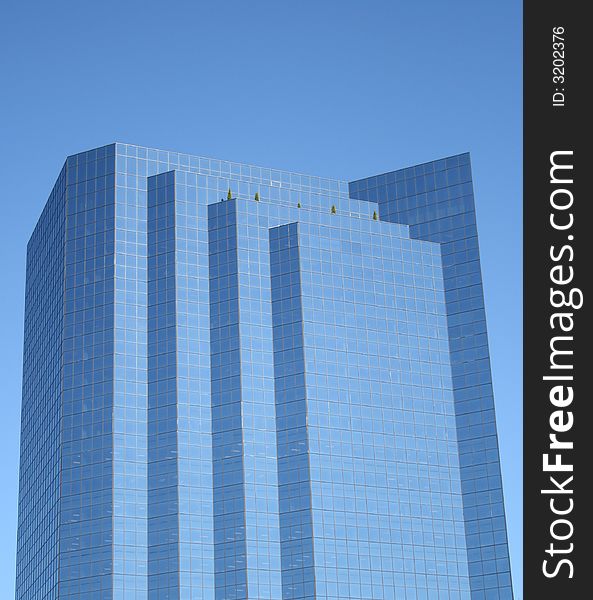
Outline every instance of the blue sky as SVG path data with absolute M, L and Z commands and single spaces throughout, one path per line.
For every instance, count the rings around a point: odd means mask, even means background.
M 3 280 L 0 302 L 1 330 L 0 365 L 4 396 L 0 433 L 2 491 L 0 501 L 0 597 L 11 598 L 14 587 L 25 245 L 66 155 L 115 141 L 121 141 L 350 180 L 466 151 L 472 154 L 483 272 L 516 599 L 522 598 L 522 508 L 521 237 L 522 219 L 521 196 L 521 2 L 504 0 L 495 3 L 458 0 L 253 2 L 130 1 L 34 2 L 6 4 L 0 24 L 0 69 L 3 92 L 0 98 L 0 165 L 1 171 L 0 234 Z

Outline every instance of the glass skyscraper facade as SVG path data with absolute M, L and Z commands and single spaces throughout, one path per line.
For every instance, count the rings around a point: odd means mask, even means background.
M 28 244 L 16 600 L 364 600 L 385 599 L 510 600 L 512 592 L 469 155 L 465 154 L 349 183 L 118 143 L 68 157 Z

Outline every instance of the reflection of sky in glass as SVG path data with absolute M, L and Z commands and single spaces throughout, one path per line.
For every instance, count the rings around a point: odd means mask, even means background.
M 462 155 L 350 183 L 127 145 L 117 144 L 69 157 L 29 245 L 22 462 L 30 467 L 21 485 L 17 598 L 191 598 L 505 598 L 512 597 L 469 156 Z

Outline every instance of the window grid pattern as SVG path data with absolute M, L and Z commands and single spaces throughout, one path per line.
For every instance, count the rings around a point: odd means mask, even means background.
M 222 600 L 242 600 L 247 598 L 247 558 L 244 487 L 245 483 L 242 414 L 241 366 L 239 320 L 239 295 L 237 253 L 237 221 L 232 202 L 223 204 L 211 205 L 208 212 L 209 240 L 210 308 L 212 435 L 213 461 L 215 598 Z
M 283 598 L 287 600 L 311 600 L 315 598 L 315 582 L 311 501 L 311 486 L 307 429 L 307 416 L 300 275 L 297 222 L 269 229 L 272 297 L 276 415 L 276 428 L 278 455 L 278 484 L 280 523 L 280 536 L 282 551 L 282 582 Z
M 113 509 L 113 598 L 119 600 L 145 600 L 147 592 L 147 494 L 148 477 L 147 451 L 147 211 L 146 178 L 130 177 L 126 179 L 126 187 L 115 185 L 115 329 L 113 437 L 114 450 Z M 116 179 L 125 167 L 120 157 L 116 154 Z
M 59 175 L 27 248 L 27 272 L 26 277 L 21 436 L 20 477 L 17 550 L 16 600 L 57 599 L 59 554 L 58 539 L 59 535 L 61 380 L 64 285 L 64 255 L 66 166 Z
M 411 237 L 439 242 L 442 248 L 448 325 L 462 480 L 464 510 L 472 600 L 512 599 L 512 591 L 491 375 L 470 161 L 468 153 L 350 183 L 350 192 L 353 197 L 379 203 L 382 220 L 409 224 Z
M 249 198 L 253 198 L 245 184 L 262 185 L 266 187 L 280 189 L 289 189 L 302 192 L 325 193 L 348 200 L 348 183 L 344 181 L 234 162 L 127 144 L 116 143 L 117 154 L 122 157 L 127 156 L 130 160 L 124 173 L 132 175 L 149 176 L 171 170 L 220 178 L 240 186 L 234 192 L 237 197 L 247 194 Z M 197 186 L 212 190 L 213 185 L 205 185 L 206 180 L 200 177 Z M 228 187 L 223 189 L 225 199 Z M 218 201 L 221 197 L 215 196 L 213 201 Z
M 208 233 L 208 210 L 205 202 L 198 202 L 197 175 L 186 174 L 182 183 L 175 171 L 175 216 L 177 367 L 178 465 L 180 588 L 180 599 L 198 598 L 205 600 L 214 600 L 214 574 L 212 433 L 210 358 L 210 319 Z
M 84 597 L 90 600 L 101 600 L 112 595 L 113 547 L 113 402 L 114 362 L 114 186 L 115 158 L 113 145 L 68 157 L 67 166 L 63 349 L 61 438 L 62 442 L 61 474 L 59 598 L 64 600 Z
M 175 196 L 174 173 L 169 172 L 148 179 L 148 544 L 148 580 L 149 600 L 179 598 L 179 530 L 177 414 L 177 374 L 175 230 Z
M 446 419 L 439 414 L 437 423 L 441 430 L 447 422 L 448 434 L 452 436 L 453 442 L 448 445 L 449 453 L 446 460 L 451 460 L 451 470 L 442 480 L 456 492 L 448 495 L 443 503 L 446 516 L 443 520 L 451 519 L 456 522 L 444 525 L 437 521 L 435 527 L 437 531 L 436 544 L 442 543 L 444 530 L 447 534 L 447 543 L 454 547 L 454 543 L 459 545 L 452 558 L 448 558 L 450 553 L 445 551 L 442 546 L 435 551 L 430 545 L 432 538 L 428 538 L 427 547 L 416 551 L 426 553 L 418 555 L 428 557 L 428 569 L 436 569 L 435 562 L 438 558 L 438 566 L 441 570 L 437 579 L 430 572 L 426 583 L 422 580 L 423 574 L 421 570 L 423 563 L 419 562 L 420 568 L 415 576 L 419 578 L 420 584 L 410 597 L 421 597 L 425 597 L 464 598 L 469 593 L 467 575 L 465 541 L 461 516 L 461 499 L 458 464 L 455 463 L 456 455 L 455 425 L 452 401 L 448 347 L 446 341 L 446 323 L 444 317 L 444 298 L 441 298 L 440 331 L 440 360 L 444 361 L 446 374 L 448 378 L 449 393 L 444 404 L 448 411 Z M 262 202 L 236 202 L 232 201 L 219 204 L 220 210 L 227 210 L 231 207 L 236 207 L 239 230 L 246 228 L 248 232 L 247 239 L 254 240 L 258 238 L 257 227 L 271 228 L 284 221 L 301 217 L 301 222 L 310 220 L 313 233 L 311 238 L 320 239 L 324 249 L 318 253 L 326 257 L 326 250 L 340 247 L 336 240 L 326 239 L 322 232 L 324 227 L 335 230 L 335 235 L 345 237 L 345 247 L 351 244 L 356 248 L 368 248 L 361 240 L 382 233 L 389 231 L 392 236 L 399 238 L 407 233 L 407 227 L 400 228 L 371 220 L 355 219 L 339 215 L 331 215 L 328 209 L 326 214 L 310 215 L 297 209 L 278 211 L 275 205 Z M 415 278 L 407 272 L 398 276 L 398 282 L 402 285 L 406 282 L 412 292 L 417 284 Z M 366 597 L 390 597 L 391 589 L 376 585 L 375 596 L 362 596 Z M 432 259 L 440 270 L 441 262 L 439 247 L 433 244 L 424 244 L 431 247 L 438 257 Z M 458 578 L 452 577 L 449 571 L 452 567 L 446 563 L 445 556 L 457 567 Z M 424 486 L 429 478 L 427 471 L 420 470 L 420 476 L 414 473 Z M 366 296 L 357 296 L 356 301 L 362 303 L 370 300 L 370 289 Z M 343 589 L 334 596 L 325 596 L 318 591 L 319 597 L 346 597 Z M 403 246 L 412 242 L 404 238 L 399 242 Z M 401 579 L 400 585 L 409 587 L 409 581 Z M 408 560 L 407 569 L 414 569 L 415 565 Z M 447 383 L 437 383 L 437 392 Z M 411 273 L 416 273 L 409 264 L 405 268 Z M 434 435 L 434 429 L 429 429 L 428 437 Z M 329 498 L 333 492 L 328 490 L 324 495 Z M 440 279 L 440 292 L 442 297 L 442 273 Z M 319 535 L 315 534 L 316 548 L 319 541 Z M 406 260 L 410 260 L 411 253 L 405 253 Z M 455 507 L 455 520 L 450 514 Z M 437 479 L 433 472 L 429 473 L 433 479 Z M 335 562 L 330 565 L 331 570 L 336 567 Z M 439 405 L 438 411 L 444 410 L 442 405 Z M 248 565 L 252 555 L 248 553 Z M 419 294 L 424 301 L 422 289 Z M 352 278 L 354 273 L 359 271 L 350 271 Z M 414 495 L 414 502 L 420 503 Z M 408 548 L 408 553 L 412 552 L 412 548 Z M 337 560 L 334 553 L 332 560 Z M 415 454 L 411 460 L 417 459 Z M 400 593 L 405 588 L 399 588 Z M 374 579 L 379 577 L 377 572 Z M 372 294 L 376 293 L 373 287 Z M 244 254 L 244 249 L 239 254 Z M 455 542 L 451 541 L 452 535 Z M 366 234 L 366 238 L 360 238 Z
M 248 597 L 282 600 L 281 567 L 278 506 L 278 480 L 275 426 L 276 422 L 274 387 L 269 245 L 267 225 L 259 222 L 256 228 L 250 221 L 247 205 L 255 209 L 262 203 L 251 201 L 232 200 L 229 207 L 237 213 L 237 259 L 239 294 L 241 379 L 245 512 L 247 551 L 247 573 Z
M 308 431 L 312 497 L 316 588 L 318 596 L 329 599 L 411 598 L 469 599 L 469 588 L 446 323 L 440 246 L 394 235 L 391 225 L 373 221 L 371 232 L 360 232 L 347 225 L 345 216 L 326 226 L 301 222 L 299 240 L 304 331 Z
M 327 210 L 333 205 L 339 206 L 341 213 L 365 218 L 372 215 L 373 209 L 368 202 L 348 197 L 347 183 L 338 181 L 252 166 L 152 149 L 117 143 L 116 148 L 118 159 L 117 185 L 123 187 L 129 187 L 143 184 L 146 190 L 146 178 L 160 173 L 175 170 L 178 182 L 183 184 L 197 176 L 197 186 L 200 190 L 200 203 L 213 204 L 227 199 L 228 190 L 231 189 L 233 197 L 239 200 L 253 200 L 257 191 L 262 201 L 272 202 L 280 207 L 295 207 L 300 203 L 303 211 Z
M 469 599 L 512 598 L 469 163 L 466 155 L 348 184 L 338 181 L 117 143 L 69 158 L 29 245 L 23 393 L 23 433 L 16 598 L 88 598 L 92 600 L 290 598 L 360 599 L 399 598 Z M 42 397 L 49 428 L 29 410 Z M 44 490 L 36 490 L 42 445 Z M 41 584 L 34 575 L 49 574 Z

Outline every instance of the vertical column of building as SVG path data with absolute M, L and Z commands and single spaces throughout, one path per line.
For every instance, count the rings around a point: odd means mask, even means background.
M 146 178 L 139 176 L 134 164 L 135 159 L 122 156 L 116 144 L 115 239 L 115 330 L 113 425 L 113 578 L 114 597 L 135 600 L 146 600 L 147 596 L 147 301 Z
M 213 204 L 208 207 L 209 241 L 211 377 L 214 517 L 215 595 L 216 599 L 239 600 L 247 598 L 247 581 L 243 447 L 241 396 L 241 364 L 239 330 L 239 293 L 237 263 L 237 227 L 234 201 Z
M 113 440 L 112 421 L 113 399 L 114 287 L 114 146 L 108 146 L 70 157 L 67 163 L 64 305 L 64 353 L 61 433 L 62 445 L 59 596 L 61 600 L 84 598 L 98 600 L 111 596 L 113 567 L 112 560 L 113 526 L 112 518 L 113 472 Z
M 281 557 L 278 506 L 278 476 L 276 452 L 276 430 L 269 262 L 269 239 L 267 223 L 268 203 L 251 200 L 233 201 L 237 216 L 237 263 L 239 294 L 242 422 L 247 568 L 248 597 L 264 600 L 282 600 Z
M 273 336 L 279 499 L 283 599 L 315 599 L 315 586 L 310 471 L 307 426 L 307 401 L 306 396 L 302 314 L 297 223 L 269 229 L 273 326 Z
M 175 222 L 177 346 L 177 429 L 178 461 L 180 595 L 181 600 L 197 599 L 214 600 L 214 575 L 211 412 L 210 391 L 210 347 L 208 225 L 207 207 L 202 197 L 198 198 L 198 175 L 175 171 Z
M 16 588 L 16 600 L 57 600 L 58 587 L 58 528 L 60 508 L 60 449 L 61 387 L 63 322 L 65 209 L 66 167 L 63 167 L 28 245 L 26 277 L 22 405 Z M 68 363 L 72 363 L 72 355 L 68 354 Z
M 179 558 L 177 410 L 176 293 L 175 278 L 175 197 L 174 171 L 148 178 L 148 460 L 148 596 L 152 599 L 164 598 L 173 599 L 179 598 Z
M 410 237 L 441 242 L 456 417 L 470 583 L 473 598 L 512 598 L 512 592 L 496 428 L 476 224 L 469 155 L 465 154 L 350 183 L 351 197 L 379 202 L 381 219 L 410 225 Z

